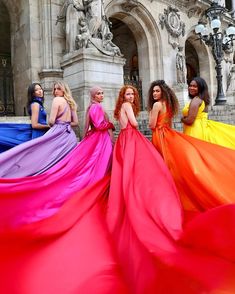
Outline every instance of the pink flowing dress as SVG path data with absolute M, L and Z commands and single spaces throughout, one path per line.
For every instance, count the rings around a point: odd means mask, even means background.
M 51 294 L 85 294 L 90 293 L 105 294 L 114 293 L 118 294 L 126 291 L 122 279 L 119 266 L 109 237 L 104 214 L 104 204 L 107 198 L 107 190 L 109 183 L 109 177 L 103 177 L 109 172 L 112 153 L 112 143 L 108 132 L 108 128 L 113 128 L 113 124 L 106 120 L 103 109 L 100 104 L 92 104 L 89 110 L 89 117 L 93 126 L 84 139 L 61 161 L 40 175 L 11 179 L 0 179 L 0 285 L 1 293 L 28 294 L 46 293 Z M 31 163 L 37 160 L 39 158 L 31 158 Z M 104 178 L 98 185 L 94 183 Z

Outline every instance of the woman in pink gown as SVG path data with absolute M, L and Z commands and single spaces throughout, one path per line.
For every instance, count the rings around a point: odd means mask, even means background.
M 132 86 L 125 85 L 120 91 L 114 114 L 119 121 L 121 130 L 114 148 L 109 198 L 108 202 L 107 221 L 114 242 L 125 279 L 131 293 L 139 294 L 166 293 L 185 294 L 220 293 L 235 293 L 235 283 L 234 279 L 235 269 L 233 249 L 234 242 L 231 238 L 234 233 L 234 206 L 225 207 L 221 210 L 212 210 L 207 213 L 197 216 L 187 223 L 184 219 L 184 212 L 172 177 L 161 156 L 154 147 L 137 129 L 138 124 L 135 118 L 139 110 L 139 98 L 137 90 Z M 226 225 L 220 219 L 226 219 Z M 219 240 L 222 235 L 224 240 Z
M 125 289 L 120 275 L 120 271 L 110 240 L 104 217 L 104 204 L 106 200 L 109 182 L 109 177 L 105 178 L 95 185 L 95 183 L 106 175 L 109 171 L 112 152 L 112 143 L 109 130 L 113 128 L 113 124 L 107 120 L 105 113 L 100 103 L 103 99 L 102 89 L 96 87 L 91 90 L 91 102 L 87 114 L 88 121 L 87 126 L 91 126 L 84 139 L 61 161 L 45 172 L 37 176 L 11 179 L 0 179 L 0 285 L 1 293 L 23 294 L 50 293 L 64 294 L 111 293 L 125 293 Z M 31 163 L 37 160 L 37 158 L 32 158 Z M 11 282 L 14 276 L 14 283 Z

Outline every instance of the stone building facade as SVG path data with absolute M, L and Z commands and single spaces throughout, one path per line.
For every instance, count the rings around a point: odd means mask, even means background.
M 141 116 L 145 121 L 146 115 L 146 96 L 150 82 L 156 79 L 163 79 L 174 88 L 182 106 L 187 99 L 187 82 L 194 76 L 199 75 L 207 80 L 212 98 L 214 102 L 217 89 L 215 62 L 209 47 L 199 41 L 194 32 L 195 27 L 203 15 L 203 11 L 209 7 L 210 1 L 202 0 L 75 0 L 0 0 L 0 31 L 1 35 L 0 50 L 0 116 L 4 118 L 26 115 L 27 87 L 32 82 L 40 82 L 45 90 L 46 106 L 49 110 L 52 97 L 52 88 L 54 80 L 63 79 L 70 85 L 74 97 L 78 103 L 81 126 L 84 118 L 84 111 L 89 102 L 89 88 L 95 84 L 102 86 L 105 91 L 105 108 L 112 111 L 119 88 L 124 83 L 130 83 L 134 85 L 140 90 L 142 99 L 141 103 L 143 112 Z M 233 115 L 234 121 L 228 121 L 235 124 L 234 104 L 235 74 L 234 56 L 232 51 L 225 53 L 222 63 L 223 87 L 227 97 L 227 103 L 230 107 L 229 116 Z M 233 10 L 235 6 L 235 0 L 221 0 L 220 4 L 227 8 L 222 24 L 224 28 L 233 20 Z M 83 13 L 87 20 L 88 27 L 80 20 Z

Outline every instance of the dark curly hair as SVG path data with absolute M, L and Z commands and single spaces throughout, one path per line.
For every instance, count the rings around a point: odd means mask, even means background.
M 161 88 L 162 94 L 161 100 L 166 102 L 166 104 L 168 108 L 172 113 L 172 115 L 176 115 L 178 113 L 179 107 L 179 103 L 177 98 L 173 90 L 166 84 L 164 80 L 156 80 L 151 83 L 148 93 L 148 109 L 150 112 L 152 108 L 154 103 L 157 101 L 153 99 L 153 89 L 155 86 L 159 86 Z

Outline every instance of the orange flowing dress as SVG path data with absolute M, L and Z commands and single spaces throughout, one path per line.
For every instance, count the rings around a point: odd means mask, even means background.
M 234 180 L 235 170 L 235 152 L 234 150 L 191 137 L 174 130 L 171 127 L 171 113 L 168 111 L 158 116 L 157 125 L 152 134 L 152 143 L 162 155 L 171 172 L 177 187 L 184 209 L 193 212 L 204 211 L 224 204 L 235 203 L 235 184 Z

